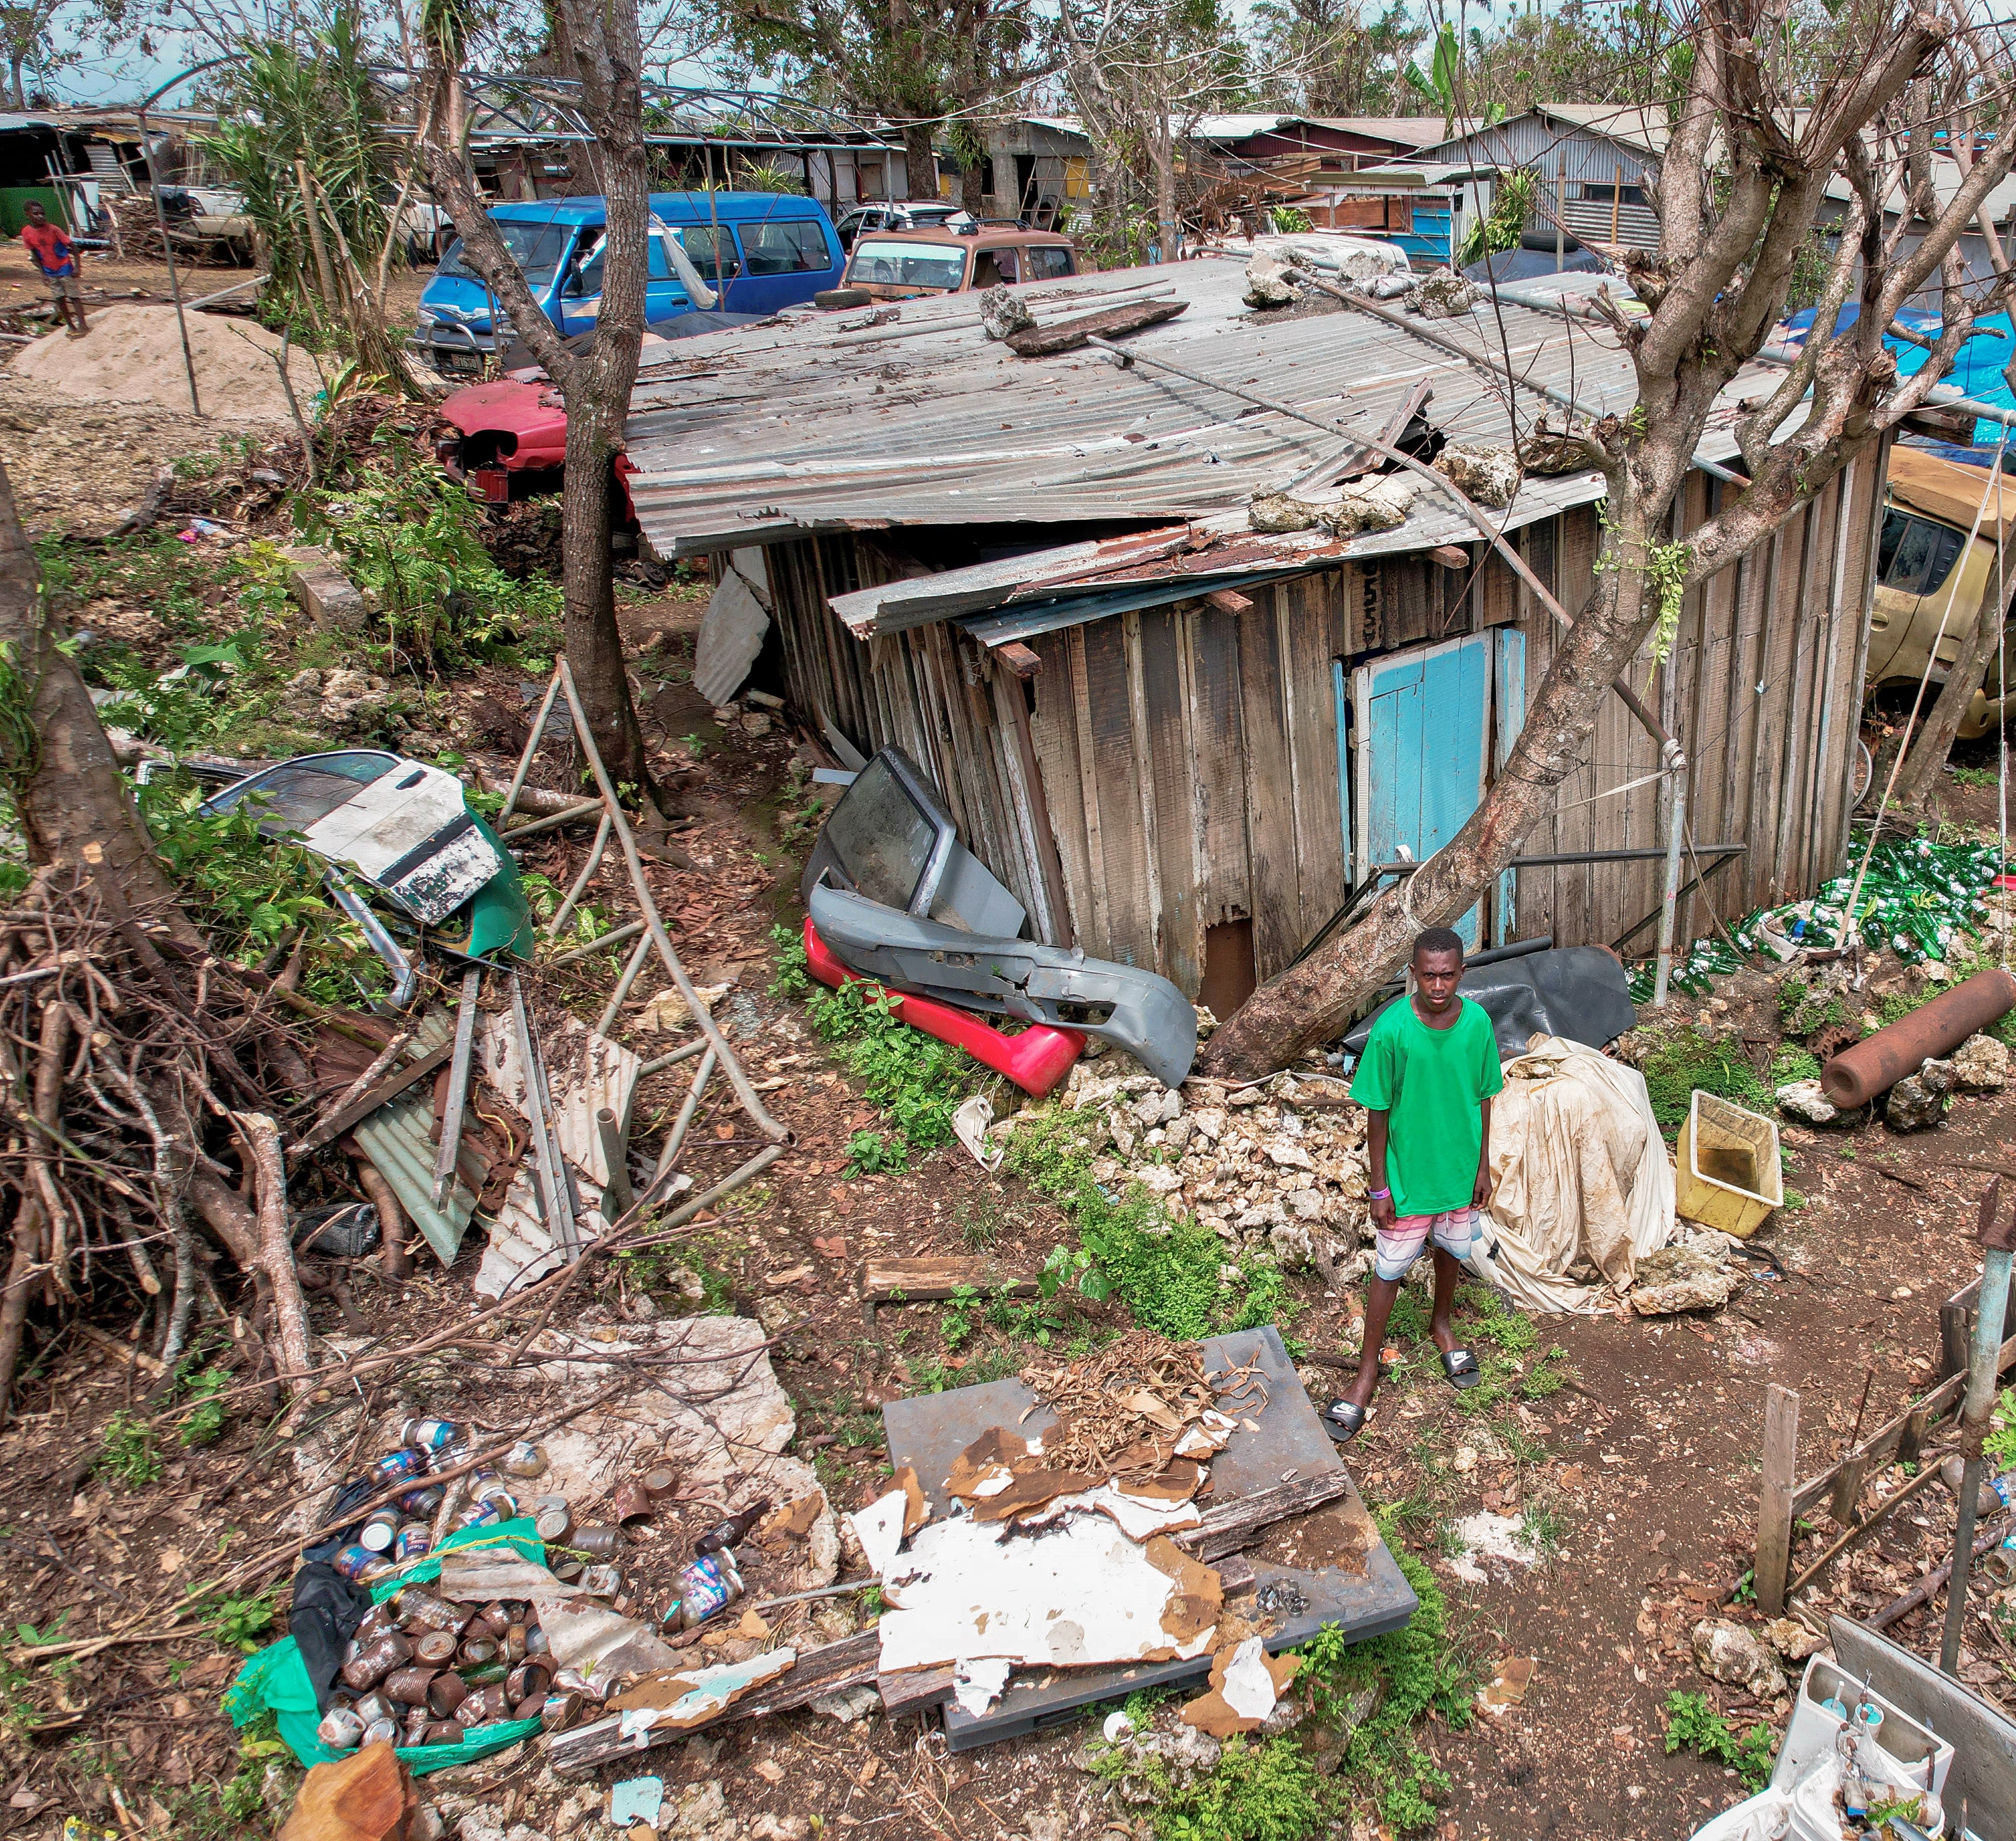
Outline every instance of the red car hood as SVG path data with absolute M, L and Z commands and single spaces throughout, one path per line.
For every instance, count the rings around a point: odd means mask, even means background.
M 547 381 L 509 379 L 466 387 L 451 394 L 440 405 L 438 412 L 467 437 L 481 433 L 498 435 L 498 463 L 508 470 L 553 469 L 563 465 L 566 416 L 560 390 Z

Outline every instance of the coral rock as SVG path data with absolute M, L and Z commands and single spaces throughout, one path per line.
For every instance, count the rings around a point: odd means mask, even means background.
M 1714 1680 L 1744 1688 L 1759 1700 L 1771 1700 L 1786 1692 L 1786 1678 L 1775 1652 L 1755 1631 L 1726 1620 L 1705 1620 L 1694 1625 L 1690 1638 L 1697 1668 Z

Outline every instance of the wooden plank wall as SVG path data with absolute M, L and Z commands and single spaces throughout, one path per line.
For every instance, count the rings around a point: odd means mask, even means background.
M 1035 681 L 1033 730 L 1073 914 L 1087 953 L 1158 969 L 1193 995 L 1202 973 L 1207 928 L 1250 917 L 1259 976 L 1278 972 L 1340 904 L 1345 891 L 1332 662 L 1343 649 L 1345 606 L 1363 588 L 1352 570 L 1309 576 L 1255 590 L 1253 609 L 1237 617 L 1194 602 L 1116 616 L 1031 640 L 1044 664 Z
M 877 550 L 843 534 L 774 545 L 768 554 L 790 703 L 815 728 L 829 721 L 865 755 L 891 744 L 902 748 L 937 783 L 965 842 L 1030 911 L 1036 937 L 1053 944 L 1069 937 L 1065 890 L 1044 870 L 1044 854 L 1006 697 L 1024 696 L 1023 685 L 962 631 L 944 624 L 861 642 L 831 611 L 828 595 L 893 578 L 898 571 Z
M 1346 895 L 1334 663 L 1511 622 L 1526 635 L 1528 706 L 1555 656 L 1556 630 L 1529 589 L 1495 560 L 1470 577 L 1422 558 L 1391 558 L 1253 589 L 1251 609 L 1235 616 L 1192 602 L 1110 617 L 1030 639 L 1042 669 L 1025 685 L 956 626 L 935 625 L 862 644 L 830 613 L 826 595 L 902 572 L 879 548 L 842 536 L 777 545 L 769 552 L 790 701 L 803 714 L 833 724 L 865 753 L 893 742 L 934 777 L 969 843 L 1031 910 L 1039 937 L 1159 971 L 1195 994 L 1210 927 L 1250 919 L 1258 976 L 1282 969 Z M 1845 843 L 1859 700 L 1858 642 L 1882 464 L 1868 456 L 1745 561 L 1688 591 L 1669 657 L 1655 669 L 1647 647 L 1629 675 L 1687 751 L 1690 832 L 1696 844 L 1741 840 L 1749 849 L 1684 904 L 1680 931 L 1692 938 L 1762 902 L 1796 899 L 1836 871 Z M 1665 847 L 1672 789 L 1663 779 L 1618 791 L 1660 766 L 1654 739 L 1610 696 L 1528 854 Z M 1552 933 L 1561 944 L 1611 942 L 1658 908 L 1663 865 L 1651 857 L 1636 862 L 1526 869 L 1517 876 L 1517 933 Z M 1529 525 L 1517 538 L 1528 563 L 1572 615 L 1592 591 L 1600 527 L 1591 507 Z M 1696 473 L 1674 520 L 1677 538 L 1715 513 L 1726 487 Z M 1017 725 L 1017 699 L 1028 717 L 1028 753 Z M 1649 926 L 1628 943 L 1648 951 Z
M 1857 715 L 1856 645 L 1874 506 L 1881 507 L 1880 466 L 1867 455 L 1748 558 L 1687 591 L 1669 658 L 1655 670 L 1648 645 L 1628 674 L 1688 754 L 1688 831 L 1694 844 L 1740 841 L 1749 847 L 1683 904 L 1678 930 L 1693 938 L 1761 904 L 1799 898 L 1837 871 L 1845 840 Z M 1653 739 L 1614 697 L 1604 701 L 1578 768 L 1561 786 L 1557 817 L 1535 829 L 1528 854 L 1665 846 L 1669 827 L 1670 788 L 1658 782 L 1604 799 L 1597 796 L 1654 771 L 1659 757 Z M 1662 866 L 1651 858 L 1637 863 L 1521 871 L 1517 909 L 1521 934 L 1553 932 L 1561 944 L 1613 941 L 1658 906 Z M 1593 513 L 1577 512 L 1528 527 L 1527 558 L 1572 615 L 1589 590 L 1597 528 Z M 1552 624 L 1521 589 L 1520 620 L 1529 638 L 1528 695 L 1536 694 L 1555 648 Z M 1719 510 L 1726 487 L 1696 473 L 1676 520 L 1679 537 Z M 1653 937 L 1647 926 L 1626 944 L 1642 953 Z

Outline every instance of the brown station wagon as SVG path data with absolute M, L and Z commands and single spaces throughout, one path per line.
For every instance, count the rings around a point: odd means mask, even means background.
M 982 227 L 963 232 L 937 229 L 863 232 L 855 243 L 841 286 L 877 300 L 896 300 L 1096 273 L 1096 264 L 1078 251 L 1071 239 L 1059 233 Z

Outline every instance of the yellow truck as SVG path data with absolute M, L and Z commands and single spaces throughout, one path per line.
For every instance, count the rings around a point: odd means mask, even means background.
M 1982 468 L 1956 462 L 1921 448 L 1900 444 L 1892 448 L 1888 470 L 1888 505 L 1879 539 L 1864 694 L 1893 688 L 1914 692 L 1935 645 L 1931 685 L 1937 687 L 1975 631 L 1983 597 L 1996 595 L 1998 533 L 2003 547 L 2004 584 L 2016 584 L 2016 481 Z M 1958 735 L 1970 739 L 1989 732 L 2012 712 L 1999 656 L 1990 659 L 1982 688 L 1961 720 Z M 2016 654 L 2016 633 L 2010 634 L 2005 648 Z M 1968 541 L 1980 513 L 1978 534 Z

